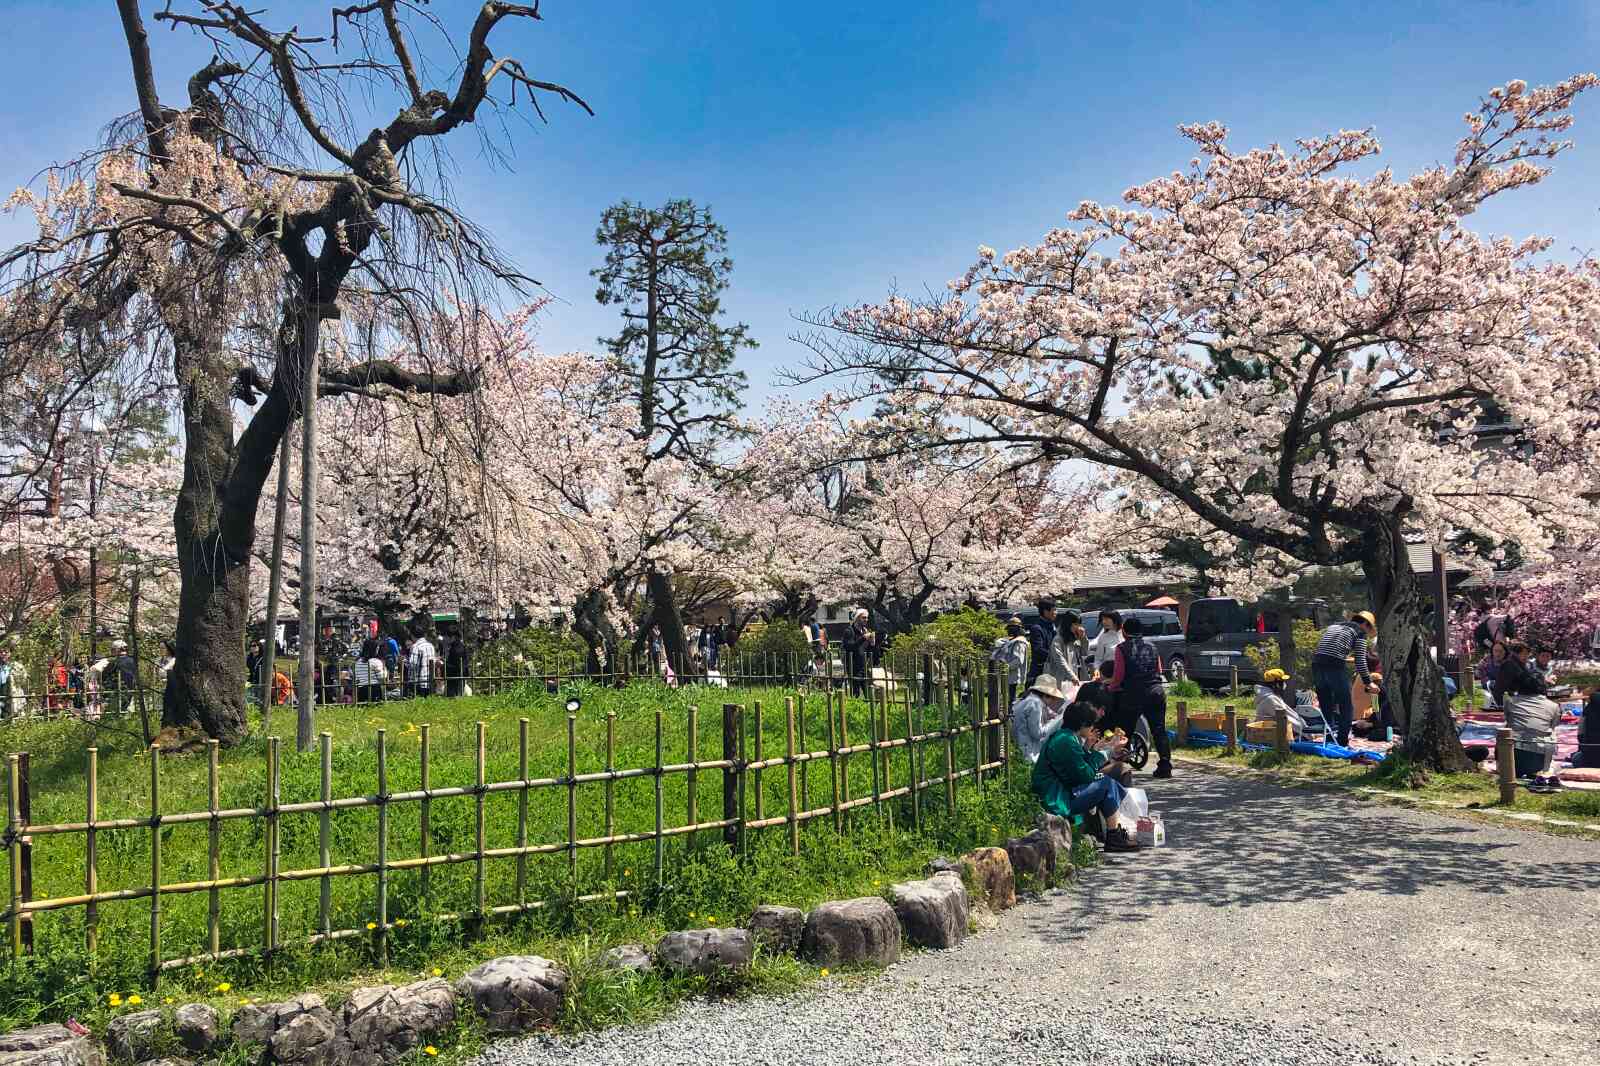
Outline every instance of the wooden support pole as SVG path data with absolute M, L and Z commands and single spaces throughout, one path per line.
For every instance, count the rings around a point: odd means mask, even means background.
M 686 760 L 690 767 L 686 774 L 686 807 L 687 825 L 698 825 L 697 792 L 697 772 L 694 768 L 697 762 L 698 707 L 690 704 L 687 715 Z M 694 837 L 691 833 L 689 840 L 692 845 Z
M 654 732 L 655 746 L 655 763 L 653 779 L 654 789 L 654 879 L 658 895 L 664 886 L 664 815 L 663 772 L 664 760 L 662 712 L 659 708 L 655 711 Z M 728 723 L 731 717 L 729 707 L 725 706 L 724 741 L 726 747 Z M 725 777 L 724 806 L 728 805 L 728 784 L 729 778 Z
M 207 739 L 208 768 L 208 798 L 210 818 L 208 825 L 208 877 L 214 882 L 220 879 L 220 849 L 221 821 L 217 815 L 220 808 L 220 787 L 219 742 L 215 739 Z M 214 956 L 220 952 L 220 891 L 213 887 L 208 893 L 208 950 Z
M 1178 700 L 1176 706 L 1176 743 L 1178 747 L 1187 747 L 1189 740 L 1189 720 L 1187 702 L 1183 700 Z
M 1497 773 L 1501 803 L 1508 806 L 1514 804 L 1516 797 L 1515 749 L 1512 730 L 1507 727 L 1500 727 L 1496 734 L 1496 751 Z
M 753 742 L 754 760 L 758 764 L 764 760 L 764 718 L 761 702 L 758 700 L 753 702 L 753 716 L 754 738 Z M 758 768 L 752 772 L 752 783 L 754 791 L 754 819 L 761 822 L 765 817 L 763 771 Z
M 31 755 L 25 751 L 19 754 L 19 776 L 20 818 L 24 827 L 33 824 L 31 804 Z M 25 904 L 33 899 L 33 849 L 30 837 L 24 836 L 21 847 L 21 898 Z M 32 914 L 24 914 L 22 929 L 24 954 L 34 953 L 34 923 Z
M 519 721 L 518 766 L 518 778 L 521 784 L 518 790 L 518 813 L 516 846 L 520 849 L 527 848 L 529 817 L 529 719 L 522 716 Z M 519 905 L 526 905 L 527 867 L 527 854 L 519 853 L 516 860 L 516 898 Z
M 281 801 L 279 737 L 268 738 L 266 849 L 266 879 L 264 889 L 264 950 L 269 958 L 278 948 L 279 905 L 277 897 L 278 883 L 277 875 L 280 853 L 278 837 L 280 816 L 278 810 Z
M 1275 711 L 1274 748 L 1281 755 L 1287 755 L 1289 751 L 1290 732 L 1287 707 L 1280 704 Z
M 834 691 L 828 691 L 823 694 L 827 720 L 827 734 L 831 800 L 833 824 L 835 833 L 842 832 L 842 825 L 840 771 L 834 707 Z
M 799 856 L 799 793 L 796 760 L 796 723 L 795 702 L 792 697 L 785 698 L 786 721 L 786 763 L 788 794 L 788 834 L 790 853 L 795 856 Z
M 1238 733 L 1236 712 L 1233 704 L 1227 704 L 1224 708 L 1225 751 L 1229 754 L 1234 754 L 1238 751 L 1237 742 Z
M 151 861 L 151 897 L 149 921 L 149 969 L 153 981 L 161 970 L 161 907 L 162 861 L 160 815 L 161 811 L 160 778 L 160 749 L 152 744 L 148 750 L 150 763 Z
M 576 714 L 567 715 L 567 770 L 566 781 L 567 803 L 567 852 L 569 875 L 569 892 L 574 897 L 578 895 L 577 844 L 577 779 L 576 756 Z
M 86 894 L 92 897 L 98 892 L 98 845 L 96 824 L 98 819 L 98 749 L 90 746 L 87 750 L 87 762 L 86 859 L 85 884 Z M 85 928 L 85 949 L 92 967 L 98 947 L 98 904 L 92 900 L 86 905 Z
M 605 782 L 604 832 L 608 839 L 615 834 L 615 781 L 608 776 Z M 606 721 L 606 769 L 608 774 L 615 771 L 616 712 L 608 711 Z M 607 842 L 604 851 L 605 875 L 609 884 L 614 875 L 614 863 L 613 846 Z
M 475 789 L 475 853 L 474 886 L 475 916 L 480 925 L 487 919 L 486 884 L 486 862 L 484 854 L 486 850 L 486 722 L 479 721 L 476 728 Z
M 430 723 L 423 723 L 420 727 L 420 776 L 419 787 L 423 794 L 419 804 L 419 856 L 425 859 L 431 857 L 431 800 L 429 793 L 431 788 L 430 767 Z M 419 895 L 425 910 L 431 911 L 430 901 L 431 876 L 429 865 L 423 865 L 420 870 Z
M 7 757 L 8 775 L 8 793 L 7 816 L 9 843 L 9 882 L 10 892 L 9 925 L 12 962 L 20 961 L 23 951 L 22 914 L 22 872 L 21 843 L 24 828 L 21 817 L 19 755 L 10 753 Z
M 722 818 L 725 823 L 723 833 L 725 845 L 731 849 L 737 849 L 739 836 L 738 829 L 734 821 L 738 816 L 738 803 L 739 770 L 737 764 L 739 749 L 738 720 L 738 706 L 727 702 L 723 705 L 722 732 L 722 760 L 727 763 L 722 772 Z
M 323 730 L 319 735 L 320 770 L 319 796 L 323 805 L 318 818 L 318 855 L 321 868 L 326 869 L 332 866 L 331 847 L 332 812 L 330 805 L 333 799 L 332 734 Z M 319 932 L 326 937 L 332 933 L 331 876 L 322 876 L 319 886 Z
M 378 728 L 376 738 L 377 782 L 377 885 L 376 950 L 381 965 L 387 962 L 389 930 L 388 897 L 389 878 L 388 861 L 389 814 L 389 784 L 388 779 L 386 729 Z

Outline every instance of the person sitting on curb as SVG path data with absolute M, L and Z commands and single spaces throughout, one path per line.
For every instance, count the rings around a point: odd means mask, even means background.
M 1069 705 L 1063 712 L 1060 727 L 1049 737 L 1032 771 L 1031 788 L 1047 812 L 1063 817 L 1099 813 L 1104 821 L 1103 842 L 1109 852 L 1137 852 L 1139 846 L 1125 827 L 1116 823 L 1125 790 L 1117 779 L 1123 769 L 1120 759 L 1124 746 L 1095 738 L 1096 714 L 1092 708 L 1080 702 Z
M 1034 681 L 1024 695 L 1013 704 L 1011 710 L 1012 730 L 1017 750 L 1030 763 L 1036 763 L 1047 740 L 1059 728 L 1066 701 L 1057 681 L 1048 674 L 1042 674 Z

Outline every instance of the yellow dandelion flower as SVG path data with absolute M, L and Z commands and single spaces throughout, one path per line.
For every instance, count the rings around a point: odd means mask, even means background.
M 825 977 L 829 976 L 830 971 L 826 968 L 822 968 L 820 971 L 820 976 Z
M 626 877 L 631 875 L 631 869 L 625 868 L 622 872 L 622 876 Z
M 428 1045 L 423 1050 L 425 1055 L 432 1057 L 438 1055 L 438 1049 L 432 1045 Z
M 366 925 L 367 931 L 376 930 L 377 926 L 376 922 L 369 921 Z
M 431 976 L 436 978 L 442 976 L 442 970 L 436 967 L 430 970 Z
M 409 924 L 408 920 L 402 918 L 396 920 L 394 924 L 396 927 L 403 928 Z
M 164 1005 L 173 1005 L 174 1001 L 173 997 L 166 997 L 162 1000 Z
M 227 982 L 223 982 L 216 985 L 214 991 L 217 993 L 226 993 L 230 991 L 232 987 L 231 983 Z
M 134 994 L 127 997 L 125 1003 L 130 1006 L 139 1006 L 143 1001 L 141 996 L 137 994 Z
M 117 1007 L 122 1005 L 123 1000 L 120 994 L 114 993 L 109 996 L 108 1002 L 110 1006 Z
M 696 912 L 692 911 L 689 911 L 687 916 L 690 918 L 694 918 L 696 916 Z
M 706 919 L 707 922 L 712 925 L 716 924 L 717 919 L 713 916 L 708 915 Z

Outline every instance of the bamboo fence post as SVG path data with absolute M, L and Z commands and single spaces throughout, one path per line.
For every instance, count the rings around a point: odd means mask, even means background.
M 1189 730 L 1188 709 L 1186 700 L 1179 700 L 1176 705 L 1176 730 L 1177 738 L 1176 742 L 1178 747 L 1184 747 L 1188 746 Z
M 954 737 L 951 727 L 951 709 L 947 700 L 940 709 L 945 751 L 945 794 L 947 814 L 953 817 L 956 811 L 955 780 L 954 773 L 955 764 Z
M 879 723 L 877 730 L 881 749 L 882 779 L 883 792 L 892 791 L 892 738 L 891 725 L 888 710 L 890 693 L 886 682 L 881 702 L 873 707 L 873 712 Z M 887 824 L 892 833 L 894 827 L 894 807 L 891 802 L 886 809 Z M 875 759 L 879 757 L 875 752 Z
M 92 898 L 98 893 L 97 861 L 98 779 L 98 747 L 88 747 L 87 760 L 86 857 L 85 884 L 86 894 L 92 899 L 86 906 L 85 927 L 85 947 L 92 966 L 96 955 L 98 944 L 98 905 Z
M 796 726 L 795 703 L 793 697 L 785 697 L 786 717 L 786 762 L 788 793 L 788 830 L 790 853 L 794 856 L 799 856 L 799 796 L 796 761 Z
M 833 702 L 833 691 L 824 692 L 824 701 L 827 718 L 827 732 L 830 779 L 830 790 L 833 822 L 835 833 L 842 832 L 841 798 L 838 749 Z
M 732 850 L 737 848 L 739 834 L 735 821 L 738 809 L 738 728 L 737 705 L 726 702 L 723 706 L 722 733 L 722 760 L 727 763 L 722 772 L 722 818 L 725 823 L 723 833 L 724 844 Z
M 741 704 L 737 709 L 738 725 L 738 819 L 737 823 L 738 837 L 737 853 L 742 858 L 747 855 L 748 844 L 747 833 L 747 777 L 745 769 L 747 765 L 746 750 L 746 735 L 743 708 Z
M 880 739 L 876 701 L 877 697 L 876 689 L 869 687 L 867 693 L 868 753 L 871 774 L 874 815 L 882 822 L 884 810 L 881 795 L 883 790 L 881 781 L 879 757 L 880 751 L 879 743 Z
M 487 918 L 486 895 L 486 821 L 485 817 L 486 797 L 486 724 L 481 720 L 477 723 L 476 738 L 475 779 L 475 859 L 474 892 L 476 919 L 481 925 Z
M 19 754 L 19 784 L 20 820 L 25 827 L 33 824 L 31 805 L 31 755 L 25 751 Z M 21 890 L 24 904 L 33 899 L 33 859 L 31 839 L 25 834 L 21 847 Z M 34 950 L 34 923 L 32 914 L 24 914 L 22 927 L 24 952 L 31 955 Z
M 848 733 L 848 692 L 841 692 L 839 700 L 839 725 L 840 729 L 839 740 L 840 753 L 839 760 L 840 800 L 842 806 L 850 801 L 849 756 L 846 750 L 850 745 Z
M 208 767 L 208 798 L 210 818 L 208 824 L 208 876 L 213 883 L 220 879 L 220 843 L 221 821 L 217 814 L 220 809 L 219 742 L 215 739 L 207 739 Z M 220 953 L 220 890 L 214 887 L 208 891 L 208 947 L 212 957 Z
M 1225 751 L 1229 754 L 1235 754 L 1237 750 L 1237 718 L 1235 709 L 1232 703 L 1224 706 Z
M 266 877 L 264 895 L 265 926 L 264 935 L 265 952 L 269 957 L 278 947 L 278 918 L 277 881 L 279 854 L 278 844 L 280 787 L 279 778 L 280 769 L 279 762 L 280 741 L 276 736 L 268 740 L 266 849 Z
M 23 827 L 20 816 L 19 769 L 19 756 L 11 753 L 7 756 L 8 774 L 8 819 L 10 882 L 10 897 L 9 920 L 11 948 L 11 956 L 14 963 L 20 959 L 22 954 L 22 924 L 21 841 Z
M 1496 750 L 1497 774 L 1501 803 L 1509 806 L 1515 802 L 1516 794 L 1515 753 L 1512 729 L 1500 726 L 1496 734 Z
M 664 846 L 663 745 L 662 712 L 659 708 L 655 712 L 655 764 L 653 777 L 654 787 L 654 876 L 658 896 L 663 886 L 664 876 Z M 725 706 L 725 744 L 726 740 L 726 723 L 728 719 L 728 710 Z M 725 784 L 725 802 L 727 793 Z
M 520 785 L 518 793 L 518 812 L 516 845 L 519 850 L 516 862 L 516 897 L 519 907 L 526 904 L 527 859 L 526 849 L 528 845 L 529 767 L 529 719 L 523 716 L 519 719 L 518 770 Z
M 376 737 L 377 753 L 377 867 L 377 948 L 380 962 L 386 962 L 388 957 L 388 844 L 389 814 L 386 729 L 378 728 Z
M 332 747 L 332 733 L 323 730 L 319 737 L 320 770 L 319 793 L 322 805 L 318 820 L 319 866 L 324 869 L 331 868 L 331 803 L 333 798 Z M 331 876 L 325 875 L 319 879 L 319 931 L 324 938 L 330 937 L 332 930 L 331 905 Z
M 567 776 L 566 780 L 567 802 L 567 852 L 569 872 L 569 888 L 572 896 L 576 897 L 578 893 L 577 854 L 577 781 L 576 758 L 576 714 L 567 715 Z
M 811 749 L 806 728 L 805 707 L 805 696 L 802 691 L 797 697 L 797 732 L 801 748 L 808 753 Z M 809 772 L 810 760 L 806 759 L 800 766 L 800 802 L 802 810 L 810 810 L 809 785 Z
M 759 764 L 764 758 L 764 717 L 761 702 L 758 700 L 753 702 L 754 760 Z M 764 818 L 764 796 L 763 771 L 758 767 L 753 774 L 755 820 L 759 821 Z
M 431 808 L 430 785 L 430 723 L 423 723 L 420 727 L 420 788 L 422 795 L 419 805 L 420 858 L 426 859 L 431 857 L 431 827 L 430 820 Z M 419 893 L 424 909 L 430 909 L 431 874 L 429 865 L 424 864 L 420 869 Z
M 971 693 L 971 715 L 973 727 L 973 746 L 974 752 L 973 761 L 974 781 L 981 794 L 983 786 L 983 722 L 985 715 L 980 687 L 974 684 Z
M 160 761 L 159 748 L 153 743 L 148 750 L 150 760 L 151 892 L 149 941 L 150 947 L 150 973 L 153 980 L 160 974 L 161 948 L 160 941 L 162 862 L 160 832 Z
M 608 775 L 615 773 L 615 735 L 616 715 L 615 711 L 608 711 L 606 722 L 606 768 Z M 615 782 L 613 778 L 608 776 L 605 783 L 605 834 L 608 839 L 615 835 L 614 822 L 614 802 Z M 614 871 L 613 845 L 608 842 L 604 849 L 605 874 L 608 882 L 612 879 Z
M 905 713 L 907 736 L 907 747 L 913 827 L 916 832 L 921 832 L 920 799 L 920 773 L 917 760 L 918 745 L 915 740 L 916 735 L 910 698 L 906 688 Z
M 687 719 L 686 758 L 689 768 L 686 774 L 686 810 L 687 824 L 691 826 L 698 824 L 697 797 L 697 752 L 698 710 L 697 705 L 689 705 Z M 692 845 L 694 837 L 691 832 L 688 839 Z

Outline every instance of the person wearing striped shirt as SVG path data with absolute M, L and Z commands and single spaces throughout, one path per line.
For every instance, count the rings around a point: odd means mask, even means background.
M 1353 656 L 1358 674 L 1370 693 L 1377 693 L 1379 688 L 1371 673 L 1367 655 L 1368 644 L 1376 635 L 1376 621 L 1371 611 L 1360 611 L 1345 620 L 1330 625 L 1322 632 L 1313 654 L 1312 671 L 1314 685 L 1323 715 L 1336 730 L 1337 742 L 1342 746 L 1348 744 L 1354 713 L 1351 678 L 1345 661 Z

